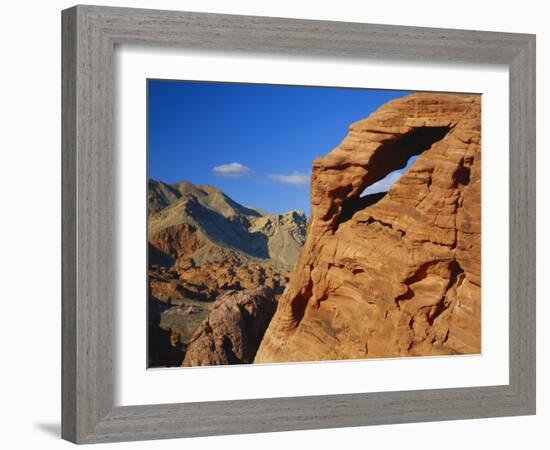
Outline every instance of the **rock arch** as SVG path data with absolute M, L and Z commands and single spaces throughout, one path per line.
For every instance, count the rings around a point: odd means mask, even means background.
M 325 156 L 313 162 L 311 189 L 311 217 L 303 250 L 254 362 L 294 361 L 480 352 L 480 287 L 481 283 L 480 238 L 480 182 L 481 161 L 480 144 L 480 96 L 475 95 L 419 93 L 389 102 L 365 119 L 353 124 L 341 144 Z M 365 205 L 358 200 L 363 189 L 397 168 L 404 166 L 409 157 L 416 154 L 420 156 L 388 193 L 373 203 Z

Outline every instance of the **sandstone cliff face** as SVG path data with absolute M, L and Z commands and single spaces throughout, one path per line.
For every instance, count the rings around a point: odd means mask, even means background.
M 329 154 L 314 161 L 311 185 L 311 218 L 308 226 L 306 243 L 255 359 L 257 363 L 290 361 L 480 353 L 481 279 L 480 216 L 481 164 L 480 141 L 480 97 L 474 95 L 438 94 L 420 93 L 389 102 L 367 118 L 351 125 L 348 136 Z M 365 188 L 403 166 L 414 155 L 421 155 L 386 195 L 360 197 Z
M 276 308 L 276 301 L 272 291 L 268 288 L 263 287 L 241 291 L 233 291 L 220 296 L 213 305 L 208 316 L 199 327 L 192 338 L 187 348 L 183 366 L 196 366 L 251 363 Z

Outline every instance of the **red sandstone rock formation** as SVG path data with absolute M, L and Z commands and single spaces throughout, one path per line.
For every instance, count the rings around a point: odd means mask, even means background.
M 276 309 L 276 301 L 271 288 L 257 288 L 243 291 L 233 291 L 220 296 L 213 305 L 209 314 L 196 331 L 187 348 L 183 366 L 195 366 L 252 363 L 261 340 Z
M 311 185 L 311 218 L 308 226 L 306 243 L 255 359 L 257 363 L 290 361 L 480 353 L 481 278 L 480 222 L 480 97 L 476 95 L 438 94 L 419 93 L 389 102 L 365 119 L 351 125 L 349 133 L 342 143 L 327 155 L 314 161 Z M 385 196 L 361 198 L 366 187 L 383 178 L 391 171 L 404 167 L 410 156 L 421 155 Z

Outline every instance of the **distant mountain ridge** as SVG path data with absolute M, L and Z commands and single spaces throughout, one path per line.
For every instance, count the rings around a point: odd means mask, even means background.
M 148 182 L 148 237 L 151 245 L 174 260 L 184 256 L 192 258 L 195 263 L 200 264 L 219 257 L 219 252 L 225 250 L 236 252 L 242 257 L 264 260 L 274 266 L 291 270 L 296 263 L 305 239 L 307 219 L 304 213 L 296 210 L 274 215 L 267 214 L 255 208 L 243 206 L 232 199 L 219 189 L 209 185 L 196 186 L 188 182 L 169 184 L 151 178 Z M 174 240 L 187 240 L 189 245 L 177 244 L 179 251 L 174 251 Z M 164 245 L 157 245 L 160 237 L 164 241 Z

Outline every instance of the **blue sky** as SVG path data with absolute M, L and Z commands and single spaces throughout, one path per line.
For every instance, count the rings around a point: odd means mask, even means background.
M 169 183 L 188 181 L 194 184 L 209 184 L 217 187 L 241 204 L 255 207 L 270 213 L 279 213 L 298 208 L 309 215 L 309 180 L 312 160 L 329 152 L 344 138 L 351 123 L 366 117 L 386 101 L 406 95 L 411 92 L 359 89 L 263 85 L 249 84 L 148 80 L 148 177 Z

